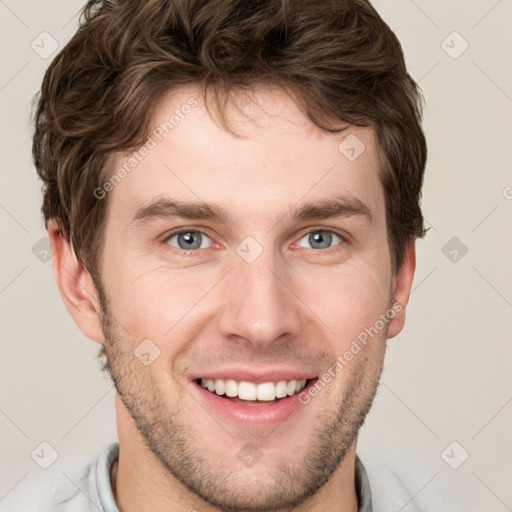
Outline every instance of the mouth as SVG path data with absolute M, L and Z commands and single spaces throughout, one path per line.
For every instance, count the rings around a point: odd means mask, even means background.
M 274 428 L 278 425 L 294 418 L 296 422 L 299 414 L 314 414 L 313 409 L 300 399 L 302 393 L 308 393 L 308 389 L 316 384 L 317 378 L 280 380 L 272 381 L 260 378 L 258 383 L 247 380 L 200 378 L 191 381 L 193 394 L 205 410 L 222 422 L 227 421 L 242 429 L 264 427 Z
M 237 381 L 233 379 L 208 379 L 203 378 L 196 379 L 196 383 L 209 392 L 230 401 L 241 405 L 250 406 L 259 406 L 270 405 L 292 396 L 296 395 L 309 385 L 314 379 L 305 379 L 299 380 L 295 379 L 272 382 L 255 383 L 246 381 Z

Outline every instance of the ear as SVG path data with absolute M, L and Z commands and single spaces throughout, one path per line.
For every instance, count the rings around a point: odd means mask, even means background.
M 78 262 L 66 234 L 61 232 L 55 220 L 50 220 L 47 227 L 52 253 L 52 263 L 54 273 L 63 302 L 79 328 L 88 338 L 101 344 L 105 341 L 101 324 L 99 296 L 89 272 Z
M 405 323 L 405 311 L 409 298 L 413 281 L 416 263 L 415 246 L 415 238 L 409 244 L 405 253 L 403 262 L 393 279 L 393 302 L 391 307 L 395 314 L 389 324 L 387 338 L 392 338 L 399 334 L 402 330 Z

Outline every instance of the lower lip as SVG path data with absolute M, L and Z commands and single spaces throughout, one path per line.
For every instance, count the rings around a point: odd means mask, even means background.
M 266 405 L 243 405 L 230 400 L 211 392 L 199 385 L 196 381 L 192 381 L 192 386 L 199 395 L 200 400 L 206 405 L 208 411 L 213 412 L 229 421 L 247 426 L 274 426 L 284 421 L 298 410 L 304 406 L 299 400 L 299 395 L 307 391 L 314 384 L 317 379 L 312 379 L 304 389 L 294 395 L 271 402 Z

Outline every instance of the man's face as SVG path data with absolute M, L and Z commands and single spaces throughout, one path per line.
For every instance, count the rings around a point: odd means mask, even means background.
M 246 138 L 235 138 L 210 118 L 196 89 L 183 90 L 161 101 L 154 115 L 154 126 L 168 120 L 177 110 L 187 113 L 151 150 L 110 193 L 101 271 L 108 313 L 104 318 L 105 348 L 113 378 L 127 411 L 119 420 L 133 423 L 162 466 L 162 473 L 177 480 L 210 503 L 227 510 L 261 510 L 296 505 L 320 489 L 349 453 L 354 454 L 357 433 L 370 407 L 382 368 L 388 326 L 377 322 L 391 306 L 393 278 L 386 234 L 384 193 L 379 181 L 376 143 L 372 129 L 350 128 L 335 135 L 316 128 L 284 93 L 277 90 L 254 93 L 254 102 L 239 94 L 240 110 L 230 108 L 228 117 L 235 131 Z M 224 218 L 218 219 L 205 210 L 194 218 L 174 215 L 171 203 L 208 203 Z M 273 401 L 274 395 L 302 380 L 307 380 L 303 394 L 318 386 L 304 405 L 296 394 Z M 375 328 L 350 361 L 342 356 L 365 329 Z M 333 217 L 324 210 L 302 209 L 307 203 L 313 207 L 329 202 L 340 206 Z M 210 379 L 218 384 L 213 392 L 201 387 L 201 379 Z M 179 110 L 193 94 L 199 103 L 193 108 Z M 245 400 L 220 395 L 225 387 L 231 395 L 238 390 Z M 121 168 L 130 157 L 119 158 L 113 170 Z M 330 368 L 334 378 L 322 381 L 322 374 Z M 266 400 L 251 400 L 254 389 Z M 347 363 L 335 367 L 338 356 Z

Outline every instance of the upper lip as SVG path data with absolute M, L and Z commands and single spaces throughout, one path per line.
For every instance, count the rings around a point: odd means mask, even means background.
M 262 369 L 250 368 L 242 368 L 239 366 L 235 368 L 229 368 L 210 370 L 206 370 L 202 372 L 197 372 L 190 376 L 190 380 L 205 379 L 209 379 L 214 380 L 219 379 L 226 380 L 231 379 L 240 382 L 242 381 L 257 384 L 268 382 L 274 382 L 296 380 L 306 380 L 315 378 L 317 375 L 309 371 L 305 371 L 289 368 L 266 368 Z

